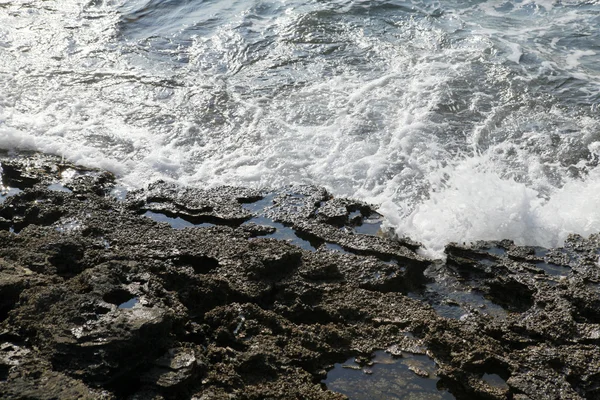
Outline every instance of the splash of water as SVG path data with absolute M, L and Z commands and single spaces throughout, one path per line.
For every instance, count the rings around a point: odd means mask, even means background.
M 423 242 L 430 254 L 438 255 L 447 241 L 508 238 L 523 244 L 556 245 L 570 232 L 585 234 L 600 230 L 597 166 L 600 131 L 597 105 L 600 101 L 598 5 L 592 3 L 535 1 L 503 2 L 493 0 L 473 3 L 422 1 L 336 1 L 332 2 L 240 0 L 228 3 L 173 1 L 64 1 L 57 5 L 35 0 L 0 5 L 0 147 L 30 148 L 57 154 L 78 162 L 113 170 L 131 187 L 158 178 L 189 185 L 212 186 L 226 183 L 259 187 L 304 183 L 324 185 L 337 195 L 351 196 L 379 204 L 389 223 L 398 233 Z

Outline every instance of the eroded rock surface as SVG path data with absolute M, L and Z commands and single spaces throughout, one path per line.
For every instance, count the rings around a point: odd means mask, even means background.
M 562 249 L 521 248 L 508 241 L 447 246 L 447 261 L 425 259 L 416 253 L 419 243 L 377 234 L 380 217 L 369 204 L 333 197 L 321 188 L 304 186 L 269 192 L 227 187 L 212 189 L 180 188 L 165 182 L 155 182 L 144 188 L 116 197 L 114 177 L 109 173 L 76 167 L 48 155 L 1 153 L 2 195 L 0 202 L 0 398 L 260 399 L 271 398 L 342 399 L 345 395 L 326 389 L 327 371 L 339 364 L 375 380 L 386 376 L 368 398 L 400 398 L 569 399 L 600 398 L 600 236 L 570 238 Z M 405 357 L 404 368 L 395 381 L 392 366 L 378 373 L 378 364 Z M 352 389 L 332 385 L 336 391 L 350 394 L 362 391 L 355 379 Z M 436 378 L 432 393 L 413 382 Z M 387 358 L 375 355 L 385 349 Z

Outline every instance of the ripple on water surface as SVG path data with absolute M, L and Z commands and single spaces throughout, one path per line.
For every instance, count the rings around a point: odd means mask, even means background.
M 0 8 L 0 148 L 24 147 L 53 153 L 115 172 L 134 188 L 158 178 L 201 187 L 223 184 L 262 187 L 304 183 L 326 186 L 335 196 L 349 196 L 380 205 L 389 227 L 424 244 L 429 255 L 440 255 L 446 242 L 513 238 L 517 243 L 555 247 L 570 233 L 588 234 L 600 230 L 599 105 L 600 58 L 597 2 L 497 1 L 475 2 L 416 0 L 409 3 L 384 1 L 316 1 L 302 0 L 213 2 L 201 1 L 110 1 L 62 2 L 60 7 L 48 7 L 48 1 L 30 0 L 25 8 L 20 2 L 4 2 Z M 377 223 L 357 227 L 357 232 L 375 234 Z

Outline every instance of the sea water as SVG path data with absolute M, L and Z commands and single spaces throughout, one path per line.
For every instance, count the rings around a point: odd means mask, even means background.
M 600 230 L 600 1 L 525 0 L 521 1 L 245 0 L 0 0 L 0 148 L 28 148 L 56 154 L 76 162 L 106 168 L 118 174 L 123 185 L 136 187 L 156 178 L 193 186 L 238 185 L 263 188 L 299 183 L 323 185 L 337 196 L 350 196 L 377 204 L 389 228 L 424 244 L 427 255 L 440 255 L 446 242 L 509 238 L 523 245 L 558 246 L 569 233 L 589 234 Z

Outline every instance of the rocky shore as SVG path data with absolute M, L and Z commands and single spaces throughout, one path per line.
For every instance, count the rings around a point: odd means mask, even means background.
M 563 248 L 549 249 L 516 246 L 510 241 L 447 245 L 446 261 L 429 260 L 417 254 L 419 243 L 378 234 L 381 218 L 369 204 L 333 197 L 322 188 L 301 186 L 270 192 L 228 187 L 207 190 L 177 187 L 160 181 L 126 194 L 110 173 L 72 165 L 49 155 L 1 152 L 2 192 L 0 199 L 0 399 L 340 399 L 344 398 L 393 399 L 600 399 L 600 236 L 570 237 Z

